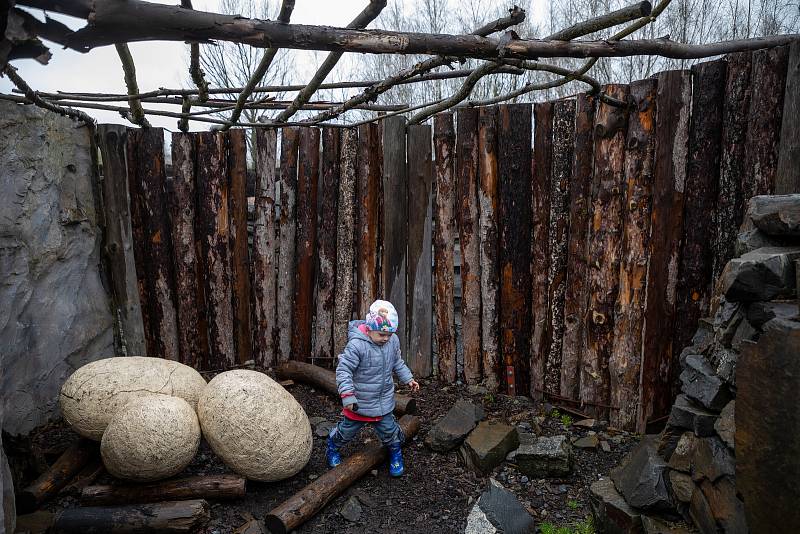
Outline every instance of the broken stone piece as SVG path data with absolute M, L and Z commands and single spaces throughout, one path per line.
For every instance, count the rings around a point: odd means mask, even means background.
M 695 446 L 692 461 L 691 475 L 694 480 L 698 481 L 705 478 L 713 482 L 726 475 L 731 476 L 735 475 L 735 460 L 730 451 L 720 439 L 716 437 L 698 438 Z
M 690 475 L 674 470 L 670 470 L 669 475 L 670 485 L 674 494 L 678 501 L 686 503 L 689 503 L 695 490 L 696 486 Z
M 611 477 L 617 490 L 622 494 L 630 505 L 645 510 L 668 512 L 675 510 L 668 493 L 665 480 L 667 465 L 657 452 L 655 436 L 648 436 L 639 443 L 623 460 L 621 465 L 611 471 Z
M 785 240 L 767 234 L 756 228 L 752 229 L 746 230 L 738 233 L 734 247 L 736 256 L 741 256 L 748 253 L 763 247 L 773 247 L 782 246 L 786 244 Z
M 495 480 L 491 478 L 489 486 L 483 493 L 468 516 L 465 534 L 473 534 L 516 533 L 523 534 L 536 532 L 534 520 L 512 492 L 504 488 Z
M 432 450 L 439 452 L 447 452 L 458 446 L 484 416 L 483 408 L 465 399 L 459 399 L 451 408 L 426 435 L 424 443 Z
M 487 474 L 504 460 L 507 454 L 519 445 L 519 438 L 516 428 L 503 423 L 483 421 L 472 431 L 464 442 L 460 450 L 461 456 L 467 466 L 483 474 Z
M 737 534 L 744 534 L 748 532 L 743 502 L 737 497 L 735 483 L 731 477 L 724 477 L 712 485 L 707 479 L 702 482 L 701 489 L 703 494 L 714 518 L 724 533 Z
M 714 425 L 718 418 L 717 414 L 708 411 L 701 407 L 697 406 L 685 395 L 681 394 L 676 399 L 672 407 L 668 424 L 673 426 L 691 430 L 698 436 L 702 437 L 715 435 Z
M 632 534 L 641 532 L 641 513 L 629 505 L 615 487 L 613 481 L 609 478 L 603 478 L 591 484 L 590 489 L 590 505 L 594 518 L 594 522 L 598 532 L 621 534 Z
M 748 203 L 747 216 L 757 228 L 766 234 L 773 236 L 800 237 L 800 194 L 791 194 L 787 195 L 764 195 L 752 197 Z
M 735 447 L 735 400 L 731 400 L 723 409 L 718 420 L 714 423 L 714 429 L 725 444 L 734 451 Z
M 518 448 L 508 455 L 508 460 L 514 462 L 517 466 L 519 471 L 530 477 L 544 478 L 557 477 L 568 475 L 572 470 L 572 448 L 566 436 L 562 435 L 545 437 L 539 437 L 528 435 L 521 440 Z
M 593 429 L 598 425 L 596 419 L 584 419 L 573 423 L 573 426 L 582 428 Z
M 684 525 L 668 522 L 656 517 L 642 516 L 642 530 L 643 534 L 690 534 L 693 532 Z
M 727 300 L 733 302 L 770 301 L 782 295 L 791 296 L 796 282 L 794 260 L 800 258 L 800 247 L 764 247 L 732 260 L 727 264 L 720 278 L 721 290 Z
M 669 461 L 669 467 L 690 474 L 698 439 L 693 432 L 685 432 L 680 438 Z
M 777 317 L 788 319 L 795 318 L 798 314 L 798 307 L 796 303 L 792 302 L 754 302 L 747 307 L 747 321 L 755 328 L 761 330 L 766 323 Z
M 683 393 L 710 410 L 719 412 L 732 397 L 727 385 L 717 376 L 705 358 L 700 355 L 689 355 L 686 359 L 684 369 L 680 376 Z
M 340 515 L 348 521 L 355 523 L 359 520 L 362 512 L 362 507 L 360 502 L 355 496 L 351 496 L 345 503 L 340 510 Z
M 596 449 L 599 445 L 599 440 L 597 435 L 587 435 L 589 436 L 582 437 L 578 439 L 573 442 L 573 446 L 579 448 L 592 449 Z

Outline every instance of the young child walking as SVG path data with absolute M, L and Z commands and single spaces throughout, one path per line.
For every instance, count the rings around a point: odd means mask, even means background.
M 410 370 L 402 359 L 398 337 L 394 334 L 398 327 L 398 315 L 393 305 L 387 301 L 376 300 L 370 307 L 365 320 L 350 321 L 348 329 L 348 343 L 339 358 L 336 373 L 338 389 L 343 403 L 342 420 L 329 434 L 326 454 L 328 465 L 333 468 L 341 463 L 340 449 L 357 435 L 364 425 L 372 424 L 382 442 L 389 450 L 389 471 L 391 476 L 402 476 L 404 469 L 401 447 L 405 437 L 393 414 L 395 406 L 393 372 L 397 373 L 399 380 L 416 392 L 420 389 Z

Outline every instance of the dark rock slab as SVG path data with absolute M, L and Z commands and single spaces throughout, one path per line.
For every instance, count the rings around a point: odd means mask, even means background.
M 784 246 L 788 244 L 785 239 L 769 235 L 756 228 L 752 229 L 746 230 L 738 233 L 734 247 L 736 256 L 741 256 L 745 254 L 761 248 L 768 247 Z
M 617 490 L 622 494 L 630 505 L 643 510 L 670 512 L 674 510 L 667 488 L 665 478 L 667 474 L 667 464 L 658 454 L 656 447 L 657 442 L 655 436 L 649 436 L 644 439 L 623 459 L 621 465 L 611 471 L 611 477 Z
M 698 355 L 690 355 L 686 357 L 684 369 L 680 376 L 682 386 L 681 390 L 685 395 L 694 400 L 709 410 L 720 411 L 732 397 L 728 386 L 716 374 L 714 370 L 709 364 L 705 357 Z
M 800 258 L 800 247 L 764 247 L 732 260 L 727 264 L 720 278 L 720 286 L 723 294 L 728 301 L 735 302 L 769 301 L 781 296 L 791 296 L 796 282 L 794 260 Z
M 693 432 L 685 432 L 680 438 L 674 451 L 669 460 L 668 464 L 670 468 L 681 471 L 685 473 L 690 473 L 692 469 L 692 463 L 694 459 L 696 449 L 699 438 L 696 437 Z
M 696 481 L 707 479 L 713 482 L 724 476 L 733 476 L 735 473 L 735 459 L 728 448 L 716 435 L 715 437 L 699 438 L 696 442 L 694 449 L 694 455 L 692 459 L 692 467 L 691 472 L 692 478 Z
M 714 334 L 715 342 L 726 347 L 731 347 L 731 342 L 739 325 L 744 318 L 744 306 L 738 302 L 731 302 L 723 298 L 720 302 L 713 320 Z
M 743 502 L 737 497 L 735 482 L 731 477 L 725 477 L 713 484 L 706 480 L 701 484 L 701 489 L 712 514 L 718 525 L 725 534 L 747 534 L 748 531 Z
M 483 534 L 495 532 L 505 534 L 533 534 L 537 531 L 534 520 L 512 492 L 504 488 L 496 481 L 491 480 L 488 488 L 481 496 L 468 517 L 465 534 Z
M 739 351 L 744 341 L 753 341 L 757 339 L 759 331 L 745 319 L 741 321 L 731 341 L 731 348 Z
M 566 476 L 571 473 L 573 464 L 572 448 L 567 437 L 562 435 L 556 436 L 544 436 L 538 437 L 530 435 L 524 435 L 521 440 L 518 448 L 508 455 L 508 460 L 516 464 L 520 472 L 530 477 L 545 478 Z
M 592 429 L 596 428 L 598 425 L 596 419 L 590 418 L 592 419 L 586 419 L 580 420 L 574 423 L 573 422 L 573 426 L 581 428 Z
M 792 194 L 788 195 L 766 195 L 752 197 L 748 203 L 747 216 L 757 228 L 766 234 L 773 236 L 800 237 L 800 194 Z
M 694 431 L 695 434 L 700 437 L 711 436 L 715 434 L 714 425 L 718 418 L 717 414 L 694 404 L 686 395 L 680 394 L 676 399 L 671 411 L 668 423 L 669 425 Z
M 731 449 L 735 449 L 735 400 L 728 403 L 722 411 L 719 418 L 714 425 L 714 429 L 724 443 Z
M 643 534 L 690 534 L 693 532 L 686 525 L 678 523 L 667 522 L 659 518 L 648 516 L 642 516 L 642 528 Z
M 641 513 L 629 505 L 615 487 L 613 481 L 609 478 L 603 478 L 590 485 L 590 506 L 593 514 L 595 526 L 598 532 L 609 534 L 638 534 L 642 532 Z
M 694 491 L 689 508 L 689 514 L 695 525 L 702 534 L 718 534 L 717 524 L 712 511 L 702 491 Z
M 733 348 L 727 348 L 718 344 L 712 350 L 709 356 L 709 362 L 717 376 L 721 380 L 730 386 L 735 386 L 735 370 L 740 354 L 738 350 Z
M 671 469 L 668 476 L 670 484 L 673 494 L 679 502 L 689 503 L 696 488 L 696 486 L 690 475 Z
M 756 344 L 746 344 L 743 348 L 742 357 L 737 368 L 737 392 L 735 414 L 736 485 L 744 501 L 748 525 L 754 534 L 765 532 L 800 532 L 800 460 L 800 409 L 800 323 L 774 319 L 766 325 L 765 331 Z
M 519 438 L 516 428 L 502 423 L 482 421 L 469 435 L 460 449 L 461 456 L 467 466 L 483 474 L 487 474 L 504 460 L 507 454 L 519 446 Z
M 355 523 L 359 521 L 361 514 L 363 510 L 359 499 L 352 495 L 343 505 L 339 512 L 342 517 L 348 521 Z
M 681 437 L 685 431 L 685 429 L 672 426 L 667 424 L 659 435 L 657 447 L 659 455 L 667 461 L 669 461 L 674 452 Z
M 577 448 L 590 449 L 597 449 L 600 443 L 599 438 L 595 435 L 589 435 L 579 438 L 573 442 L 573 446 Z
M 797 317 L 798 313 L 798 307 L 796 302 L 755 302 L 750 304 L 747 308 L 746 314 L 748 322 L 756 329 L 761 330 L 766 323 L 775 318 L 790 319 Z
M 439 452 L 447 452 L 457 447 L 484 417 L 484 412 L 482 406 L 477 406 L 468 400 L 460 399 L 450 409 L 427 434 L 424 443 L 432 450 Z

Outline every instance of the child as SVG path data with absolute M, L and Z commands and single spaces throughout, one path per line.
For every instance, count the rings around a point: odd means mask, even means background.
M 402 476 L 404 469 L 401 446 L 405 438 L 393 414 L 395 405 L 392 372 L 396 372 L 400 381 L 410 386 L 413 391 L 419 391 L 419 385 L 402 359 L 398 339 L 394 334 L 398 326 L 398 316 L 393 304 L 377 299 L 370 307 L 365 321 L 350 321 L 348 331 L 348 343 L 339 358 L 336 374 L 338 388 L 344 408 L 342 412 L 343 418 L 329 434 L 326 454 L 328 465 L 332 468 L 341 463 L 340 449 L 357 435 L 363 426 L 369 422 L 373 425 L 382 442 L 389 449 L 389 471 L 392 476 Z

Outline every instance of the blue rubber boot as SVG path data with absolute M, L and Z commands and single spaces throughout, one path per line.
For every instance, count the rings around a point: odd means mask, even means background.
M 342 462 L 341 456 L 339 450 L 335 445 L 330 437 L 327 440 L 326 458 L 327 460 L 328 466 L 332 468 L 337 466 Z
M 389 446 L 388 445 L 389 457 L 389 474 L 394 477 L 400 477 L 404 472 L 404 463 L 400 444 L 394 444 Z

